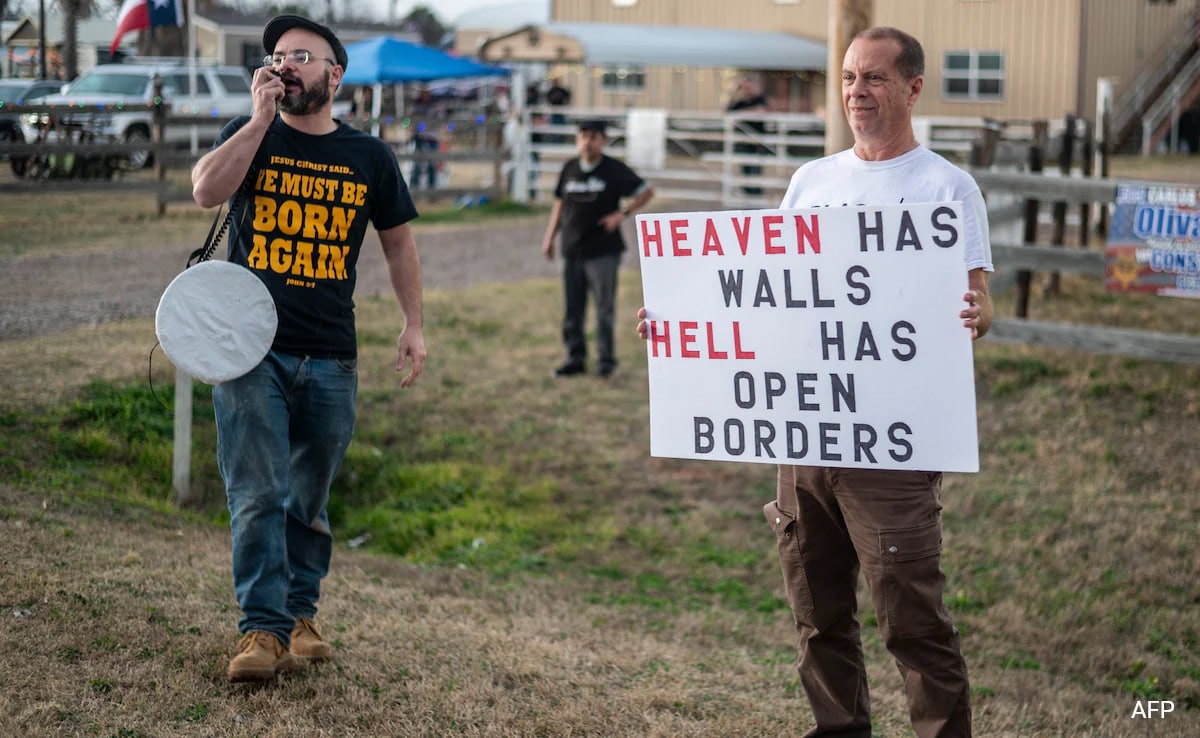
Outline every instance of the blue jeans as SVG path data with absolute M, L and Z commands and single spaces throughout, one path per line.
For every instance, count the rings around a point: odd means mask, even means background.
M 288 646 L 296 618 L 315 616 L 321 581 L 328 572 L 332 551 L 332 538 L 326 511 L 331 483 L 354 433 L 357 380 L 356 361 L 299 357 L 271 351 L 257 367 L 239 378 L 214 386 L 213 399 L 216 418 L 218 467 L 225 482 L 231 521 L 233 582 L 238 603 L 243 612 L 239 632 L 267 631 Z

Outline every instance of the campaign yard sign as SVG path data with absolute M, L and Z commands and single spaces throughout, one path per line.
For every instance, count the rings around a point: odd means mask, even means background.
M 648 329 L 651 455 L 664 457 L 842 467 L 977 472 L 979 468 L 971 334 L 959 318 L 967 285 L 960 203 L 923 204 L 638 215 L 636 226 Z
M 1123 185 L 1118 188 L 1110 222 L 1106 253 L 1106 288 L 1113 292 L 1150 293 L 1165 296 L 1200 298 L 1200 189 L 1162 185 Z

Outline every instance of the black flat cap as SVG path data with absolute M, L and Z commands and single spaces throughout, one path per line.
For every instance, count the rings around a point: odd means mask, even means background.
M 337 64 L 346 69 L 348 60 L 345 48 L 331 29 L 307 18 L 296 15 L 285 14 L 274 17 L 266 25 L 263 32 L 263 46 L 268 54 L 272 54 L 279 39 L 285 32 L 295 28 L 300 28 L 314 33 L 324 38 L 331 45 Z
M 578 127 L 578 131 L 594 131 L 606 136 L 607 134 L 607 121 L 603 119 L 586 119 L 579 122 Z

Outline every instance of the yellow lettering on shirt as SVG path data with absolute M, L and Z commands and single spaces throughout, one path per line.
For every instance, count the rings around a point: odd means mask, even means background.
M 275 272 L 280 274 L 287 273 L 290 268 L 292 260 L 292 242 L 289 240 L 277 238 L 270 242 L 270 269 Z
M 314 276 L 314 270 L 312 261 L 313 255 L 313 244 L 309 242 L 297 242 L 295 252 L 295 257 L 292 268 L 292 274 L 313 278 Z
M 252 248 L 248 256 L 248 265 L 250 269 L 257 270 L 263 270 L 267 269 L 269 261 L 268 257 L 266 239 L 264 236 L 257 233 L 253 235 L 253 243 Z
M 248 263 L 251 268 L 288 276 L 284 285 L 311 288 L 317 284 L 316 280 L 345 280 L 349 278 L 347 263 L 352 249 L 347 243 L 359 212 L 366 205 L 368 185 L 345 178 L 355 176 L 350 167 L 272 156 L 271 164 L 287 169 L 266 168 L 258 174 L 253 204 L 252 235 Z
M 256 184 L 256 188 L 263 191 L 272 192 L 277 191 L 276 186 L 276 180 L 279 172 L 267 169 L 260 172 Z

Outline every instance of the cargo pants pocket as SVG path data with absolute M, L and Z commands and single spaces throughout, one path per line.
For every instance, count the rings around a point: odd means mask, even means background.
M 935 520 L 914 528 L 880 530 L 878 534 L 880 561 L 878 572 L 879 581 L 875 583 L 876 607 L 884 616 L 880 624 L 885 641 L 895 638 L 910 638 L 927 636 L 953 629 L 943 598 L 945 579 L 940 569 L 941 537 L 941 520 Z
M 783 578 L 786 596 L 797 623 L 812 624 L 814 617 L 813 597 L 807 579 L 804 563 L 796 533 L 796 517 L 780 508 L 775 500 L 764 505 L 763 512 L 768 524 L 775 534 L 777 547 Z

